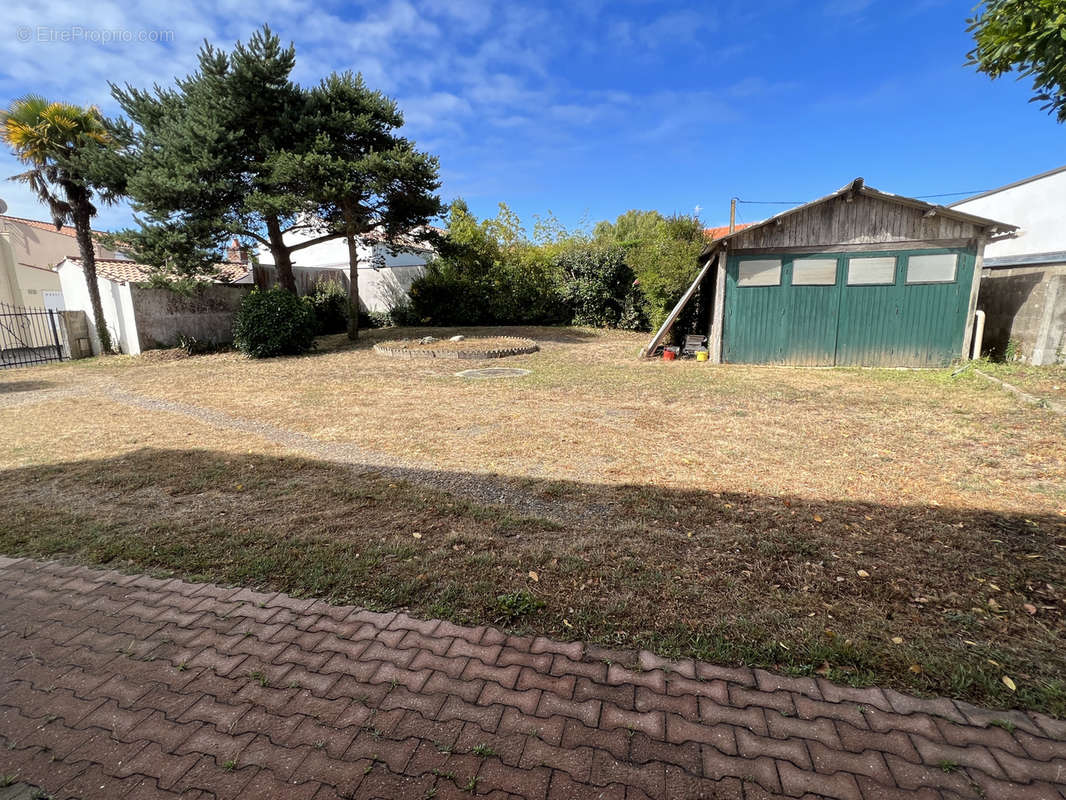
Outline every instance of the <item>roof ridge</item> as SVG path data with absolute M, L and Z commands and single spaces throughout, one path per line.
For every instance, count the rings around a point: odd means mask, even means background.
M 61 228 L 57 229 L 54 222 L 23 217 L 7 214 L 0 214 L 0 219 L 30 224 L 34 226 L 38 226 L 54 232 L 69 236 L 76 236 L 76 231 L 74 226 L 63 224 Z M 91 232 L 95 235 L 106 235 L 110 232 L 91 229 Z
M 1041 173 L 1017 180 L 999 187 L 982 192 L 949 204 L 946 207 L 950 208 L 1011 189 L 1066 171 L 1066 165 L 1048 170 Z

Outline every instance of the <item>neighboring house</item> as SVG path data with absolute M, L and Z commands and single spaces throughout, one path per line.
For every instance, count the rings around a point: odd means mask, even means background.
M 730 234 L 730 227 L 727 225 L 704 229 L 704 234 L 709 240 L 714 241 Z M 748 227 L 755 223 L 736 223 L 733 227 L 733 232 L 739 231 Z
M 397 304 L 404 302 L 413 281 L 422 274 L 426 263 L 434 254 L 433 247 L 409 237 L 390 246 L 380 233 L 372 232 L 361 237 L 358 243 L 358 272 L 360 304 L 363 310 L 373 312 L 387 312 Z M 296 251 L 291 255 L 299 294 L 311 294 L 316 283 L 334 281 L 342 285 L 347 292 L 349 277 L 349 264 L 347 242 L 344 238 L 337 238 Z M 259 247 L 259 263 L 255 268 L 255 282 L 257 286 L 270 286 L 277 282 L 273 258 L 267 247 Z M 285 241 L 290 244 L 315 238 L 318 234 L 301 231 L 286 235 Z
M 219 279 L 205 282 L 201 290 L 188 294 L 143 285 L 151 276 L 151 268 L 129 260 L 97 259 L 96 265 L 103 315 L 114 342 L 120 352 L 135 355 L 147 349 L 175 346 L 182 336 L 216 344 L 232 342 L 232 326 L 237 307 L 251 286 L 249 267 L 246 263 L 217 263 Z M 82 263 L 80 257 L 68 257 L 60 262 L 55 268 L 68 309 L 84 311 L 88 320 L 93 354 L 100 353 L 95 320 L 88 294 Z
M 1037 365 L 1066 362 L 1066 165 L 954 203 L 950 207 L 959 211 L 1012 220 L 1022 228 L 1016 236 L 989 244 L 986 251 L 978 305 L 986 314 L 984 349 L 996 357 L 1013 356 Z
M 707 336 L 710 361 L 820 365 L 939 366 L 969 355 L 981 260 L 986 241 L 1016 230 L 1012 225 L 872 189 L 859 178 L 831 195 L 787 211 L 711 242 L 701 254 L 699 275 L 643 352 L 652 356 L 689 302 L 696 302 L 690 329 L 678 333 Z
M 52 268 L 66 257 L 78 256 L 80 252 L 73 227 L 65 226 L 58 230 L 53 223 L 4 215 L 0 215 L 0 303 L 29 307 L 63 308 L 59 278 Z M 96 251 L 98 257 L 109 259 L 121 259 L 123 255 L 102 247 L 97 242 Z

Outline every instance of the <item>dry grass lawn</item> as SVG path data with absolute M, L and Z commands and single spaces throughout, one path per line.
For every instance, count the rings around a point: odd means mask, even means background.
M 468 621 L 493 622 L 549 635 L 817 674 L 857 684 L 873 683 L 1066 714 L 1066 421 L 1046 409 L 1029 407 L 979 376 L 941 371 L 785 369 L 636 361 L 642 336 L 573 329 L 371 331 L 356 347 L 334 336 L 308 357 L 253 362 L 231 353 L 184 359 L 124 357 L 0 373 L 0 466 L 8 493 L 0 513 L 0 552 L 56 556 L 270 587 Z M 523 378 L 473 381 L 455 377 L 456 362 L 391 360 L 369 349 L 383 337 L 455 334 L 531 336 L 542 351 L 490 363 L 533 370 Z M 209 424 L 177 411 L 147 411 L 119 401 L 130 394 L 196 406 L 263 424 L 262 434 Z M 279 444 L 273 428 L 300 433 L 327 452 L 372 453 L 398 469 L 387 473 Z M 474 475 L 492 489 L 477 503 L 451 493 L 447 477 Z M 553 513 L 523 513 L 513 498 L 530 498 Z
M 1066 402 L 1066 364 L 1036 367 L 1019 363 L 982 363 L 979 368 L 983 371 L 996 377 L 1034 396 L 1053 401 Z

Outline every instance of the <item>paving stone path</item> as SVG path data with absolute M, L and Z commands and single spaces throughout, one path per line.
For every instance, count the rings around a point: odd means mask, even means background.
M 689 661 L 667 662 L 649 653 L 617 653 L 578 643 L 513 637 L 489 627 L 471 628 L 272 594 L 28 560 L 0 559 L 0 775 L 13 792 L 35 785 L 56 798 L 192 798 L 423 800 L 429 798 L 558 800 L 664 798 L 1066 798 L 1066 723 L 1038 714 L 986 710 L 944 699 L 918 699 L 887 690 L 845 688 L 827 682 Z

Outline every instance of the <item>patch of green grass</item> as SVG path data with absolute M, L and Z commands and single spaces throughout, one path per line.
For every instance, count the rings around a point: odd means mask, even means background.
M 497 605 L 500 615 L 498 620 L 509 623 L 535 613 L 544 607 L 545 603 L 530 592 L 525 590 L 514 592 L 497 596 Z
M 269 686 L 269 681 L 265 673 L 260 670 L 254 670 L 249 673 L 249 678 L 257 683 L 264 688 Z
M 494 749 L 488 745 L 483 743 L 479 743 L 471 749 L 471 753 L 480 757 L 488 757 L 496 755 Z

